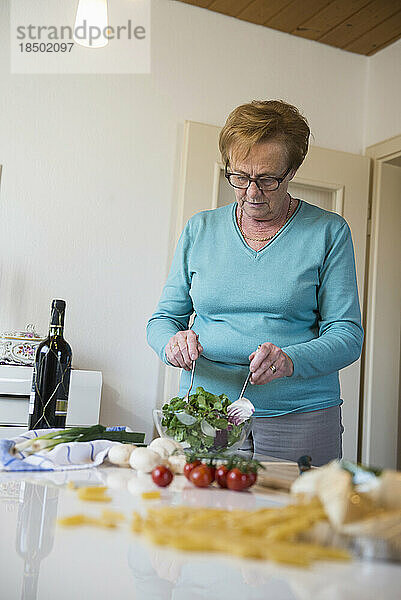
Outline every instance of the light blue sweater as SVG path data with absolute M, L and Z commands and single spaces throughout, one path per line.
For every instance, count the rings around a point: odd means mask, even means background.
M 166 364 L 165 347 L 169 339 L 180 330 L 187 329 L 190 316 L 195 310 L 196 316 L 192 328 L 198 335 L 204 351 L 197 362 L 194 384 L 216 394 L 226 393 L 232 402 L 238 397 L 249 368 L 249 354 L 264 342 L 270 342 L 282 348 L 293 360 L 294 375 L 263 385 L 249 385 L 245 395 L 255 404 L 257 416 L 274 416 L 294 412 L 303 412 L 327 408 L 341 403 L 338 371 L 358 359 L 363 341 L 352 240 L 348 225 L 341 216 L 300 201 L 295 214 L 271 241 L 258 253 L 245 244 L 235 219 L 236 203 L 215 210 L 198 213 L 189 220 L 178 242 L 170 272 L 158 305 L 147 326 L 148 342 Z M 190 373 L 182 371 L 180 395 L 187 393 Z

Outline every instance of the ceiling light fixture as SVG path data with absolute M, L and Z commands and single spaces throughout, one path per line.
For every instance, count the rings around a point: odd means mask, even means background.
M 107 0 L 79 0 L 76 15 L 73 38 L 76 43 L 82 46 L 90 48 L 100 48 L 106 46 L 109 41 L 107 36 L 108 20 L 108 9 Z

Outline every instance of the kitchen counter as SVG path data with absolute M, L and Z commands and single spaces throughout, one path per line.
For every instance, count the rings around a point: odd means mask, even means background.
M 71 600 L 109 600 L 113 598 L 128 598 L 132 600 L 284 600 L 378 600 L 399 598 L 401 587 L 401 565 L 355 560 L 349 563 L 320 562 L 307 569 L 212 554 L 186 553 L 150 545 L 145 539 L 131 532 L 130 525 L 132 510 L 142 511 L 154 501 L 144 501 L 139 493 L 149 486 L 148 476 L 138 478 L 132 470 L 104 466 L 88 470 L 39 473 L 0 473 L 0 595 L 2 600 Z M 196 489 L 182 476 L 177 476 L 169 488 L 162 490 L 163 503 L 253 509 L 265 506 L 279 506 L 287 501 L 286 495 L 257 488 L 251 492 L 236 492 L 218 489 Z M 104 507 L 124 512 L 128 520 L 113 530 L 90 527 L 63 528 L 56 524 L 55 519 L 78 513 L 97 516 Z M 75 491 L 66 485 L 70 480 L 79 485 L 108 485 L 112 501 L 107 504 L 80 502 Z

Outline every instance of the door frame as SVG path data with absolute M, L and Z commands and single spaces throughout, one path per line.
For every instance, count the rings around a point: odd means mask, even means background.
M 361 374 L 361 392 L 363 396 L 362 413 L 359 418 L 362 426 L 360 433 L 360 444 L 358 459 L 367 464 L 371 462 L 371 454 L 370 441 L 374 424 L 372 414 L 374 400 L 373 395 L 373 378 L 375 374 L 373 361 L 374 357 L 373 350 L 375 343 L 375 330 L 376 298 L 374 293 L 377 283 L 378 272 L 379 228 L 381 208 L 381 196 L 380 191 L 382 180 L 382 165 L 394 158 L 401 156 L 401 134 L 365 148 L 365 155 L 371 158 L 373 162 L 372 168 L 373 172 L 372 183 L 370 213 L 368 222 L 369 240 L 367 251 L 367 276 L 365 282 L 365 321 L 366 325 L 365 344 L 363 363 L 363 370 Z M 401 414 L 398 414 L 398 439 L 401 431 Z M 398 451 L 398 469 L 400 465 L 400 445 Z

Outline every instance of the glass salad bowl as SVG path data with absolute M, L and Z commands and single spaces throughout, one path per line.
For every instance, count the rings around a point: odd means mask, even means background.
M 252 417 L 240 422 L 232 422 L 227 412 L 230 402 L 228 398 L 223 394 L 216 396 L 198 387 L 195 394 L 190 395 L 188 402 L 181 398 L 174 398 L 160 409 L 153 410 L 153 417 L 156 428 L 160 436 L 180 442 L 183 448 L 199 452 L 220 452 L 233 453 L 242 447 L 251 430 L 252 424 Z

